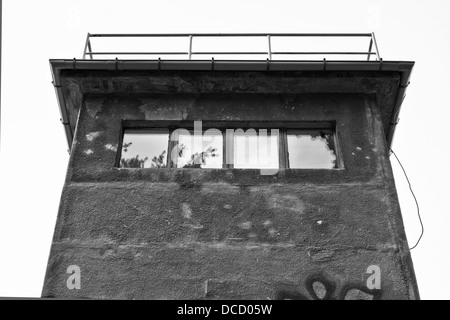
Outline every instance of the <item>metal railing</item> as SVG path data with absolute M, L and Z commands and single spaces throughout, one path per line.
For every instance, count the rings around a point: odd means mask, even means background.
M 209 33 L 187 34 L 89 34 L 88 32 L 82 59 L 88 58 L 93 59 L 99 55 L 116 57 L 120 55 L 130 55 L 128 56 L 147 55 L 157 56 L 166 55 L 178 55 L 186 56 L 187 60 L 192 60 L 194 55 L 251 55 L 257 57 L 261 57 L 272 61 L 276 55 L 308 55 L 321 56 L 336 55 L 357 57 L 359 56 L 368 61 L 374 56 L 375 61 L 381 60 L 380 55 L 374 33 L 273 33 L 269 34 L 263 33 Z M 273 51 L 272 46 L 272 39 L 278 37 L 315 37 L 350 38 L 354 37 L 363 38 L 367 38 L 369 42 L 367 51 Z M 92 51 L 91 38 L 186 38 L 189 44 L 187 50 L 183 51 L 167 51 L 135 52 Z M 208 37 L 214 37 L 218 38 L 225 37 L 234 37 L 238 38 L 247 37 L 261 37 L 266 38 L 267 50 L 261 51 L 194 51 L 193 46 L 194 38 L 205 38 Z

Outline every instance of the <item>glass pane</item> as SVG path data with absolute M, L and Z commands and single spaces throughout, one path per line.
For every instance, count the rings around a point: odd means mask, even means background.
M 253 129 L 248 129 L 244 134 L 244 131 L 239 129 L 234 132 L 234 168 L 274 169 L 279 168 L 278 134 L 278 130 L 272 130 L 260 129 L 258 133 Z
M 336 154 L 333 139 L 333 134 L 331 130 L 287 130 L 287 137 L 289 157 L 289 168 L 314 168 L 329 169 L 336 168 Z
M 208 130 L 203 133 L 203 135 L 194 135 L 193 131 L 182 130 L 178 135 L 178 157 L 176 163 L 176 168 L 222 168 L 223 162 L 223 138 L 222 133 L 218 130 Z
M 168 129 L 127 129 L 124 133 L 123 143 L 120 163 L 120 167 L 125 168 L 165 168 L 166 166 L 169 133 Z

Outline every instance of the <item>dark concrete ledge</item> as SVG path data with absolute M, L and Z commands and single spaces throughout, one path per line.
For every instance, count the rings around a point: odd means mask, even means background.
M 149 71 L 153 72 L 182 71 L 200 71 L 215 72 L 220 71 L 255 72 L 313 72 L 317 74 L 312 78 L 327 77 L 330 73 L 339 72 L 365 72 L 366 74 L 395 73 L 401 75 L 398 83 L 393 101 L 389 107 L 389 118 L 386 133 L 386 138 L 389 146 L 391 145 L 400 110 L 413 66 L 415 62 L 403 61 L 287 61 L 276 60 L 278 61 L 222 60 L 93 60 L 61 59 L 51 59 L 50 62 L 55 89 L 61 114 L 61 120 L 65 128 L 68 143 L 70 148 L 73 140 L 73 131 L 75 126 L 76 116 L 71 116 L 66 103 L 67 98 L 81 100 L 84 93 L 80 87 L 76 93 L 71 93 L 77 97 L 68 97 L 64 92 L 61 80 L 61 72 L 66 69 L 77 73 L 81 71 L 93 71 L 94 73 L 112 71 L 117 74 L 129 71 Z

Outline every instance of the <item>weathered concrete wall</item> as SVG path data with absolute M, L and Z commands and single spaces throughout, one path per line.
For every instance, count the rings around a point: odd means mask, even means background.
M 139 87 L 132 76 L 116 81 L 112 77 L 85 75 L 79 77 L 67 76 L 66 83 L 77 84 L 84 95 L 82 104 L 74 107 L 80 110 L 66 181 L 62 195 L 43 293 L 47 297 L 186 299 L 234 298 L 238 299 L 321 298 L 321 294 L 314 290 L 313 283 L 320 281 L 328 291 L 326 298 L 418 299 L 418 294 L 385 141 L 381 103 L 393 98 L 378 91 L 380 87 L 391 88 L 399 78 L 374 79 L 348 76 L 330 80 L 337 85 L 326 86 L 322 81 L 325 77 L 304 77 L 297 82 L 282 75 L 243 73 L 241 80 L 231 81 L 222 74 L 216 79 L 209 73 L 197 76 L 181 72 L 174 74 L 156 74 L 147 78 L 145 88 Z M 121 169 L 115 167 L 122 119 L 136 120 L 271 121 L 335 121 L 344 168 L 337 170 L 281 170 L 274 176 L 260 175 L 259 170 L 185 169 Z M 378 265 L 381 271 L 381 289 L 369 291 L 366 286 L 367 267 Z M 81 268 L 81 289 L 68 290 L 66 268 L 75 264 Z M 307 83 L 310 90 L 300 87 L 297 83 Z M 335 86 L 350 88 L 339 93 Z

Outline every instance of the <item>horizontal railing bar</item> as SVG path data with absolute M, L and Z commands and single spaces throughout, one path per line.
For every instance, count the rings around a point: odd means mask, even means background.
M 341 37 L 372 37 L 372 33 L 200 33 L 186 34 L 182 33 L 164 34 L 160 34 L 154 33 L 156 34 L 90 34 L 89 37 L 187 37 L 191 36 L 196 37 L 252 37 L 250 36 L 258 37 L 265 37 L 269 35 L 275 37 Z
M 156 55 L 160 54 L 169 55 L 187 55 L 190 53 L 186 52 L 86 52 L 86 54 L 95 55 L 112 55 L 116 54 L 125 55 Z
M 376 52 L 271 52 L 272 54 L 283 55 L 322 55 L 320 54 L 329 55 L 376 55 Z M 117 54 L 128 55 L 159 55 L 157 54 L 166 55 L 188 55 L 188 52 L 86 52 L 86 54 L 93 55 L 113 55 Z M 252 55 L 267 55 L 269 52 L 191 52 L 192 55 L 218 54 L 225 55 L 243 55 L 247 54 Z
M 317 55 L 321 54 L 332 55 L 374 55 L 377 53 L 373 52 L 293 52 L 289 51 L 291 52 L 272 52 L 272 54 L 280 54 L 278 55 L 287 54 L 307 55 L 310 54 Z
M 192 54 L 200 54 L 198 55 L 205 54 L 228 54 L 232 55 L 236 54 L 237 55 L 242 54 L 259 55 L 266 55 L 270 53 L 266 52 L 192 52 Z

